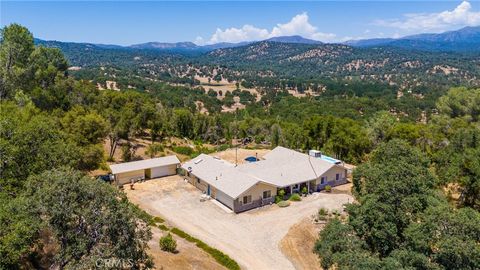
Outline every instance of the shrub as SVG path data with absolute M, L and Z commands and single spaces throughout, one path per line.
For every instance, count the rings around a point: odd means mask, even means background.
M 130 143 L 128 143 L 121 146 L 122 153 L 122 158 L 124 162 L 127 162 L 132 160 L 134 156 L 134 152 Z
M 173 151 L 179 154 L 190 156 L 194 152 L 193 149 L 187 146 L 175 146 L 174 148 L 173 146 Z
M 325 187 L 325 191 L 327 192 L 331 192 L 332 188 L 330 185 L 326 185 Z
M 275 198 L 275 203 L 277 204 L 282 201 L 283 201 L 283 198 L 281 196 L 277 195 Z
M 165 231 L 169 231 L 169 229 L 166 225 L 162 224 L 159 224 L 157 227 L 162 230 Z
M 217 151 L 224 151 L 230 148 L 230 145 L 228 144 L 223 144 L 217 147 Z
M 279 207 L 287 207 L 291 204 L 290 203 L 289 201 L 282 201 L 277 204 Z
M 285 195 L 285 190 L 284 189 L 280 189 L 278 192 L 278 194 L 283 200 L 283 198 Z
M 324 216 L 328 215 L 328 210 L 324 208 L 320 208 L 318 212 L 319 217 L 320 216 Z
M 156 217 L 153 217 L 153 221 L 156 223 L 163 223 L 165 220 L 162 218 L 158 216 L 154 216 Z
M 307 187 L 303 187 L 301 191 L 303 195 L 304 193 L 305 195 L 309 192 L 308 191 Z
M 301 198 L 299 194 L 297 193 L 295 193 L 291 195 L 289 199 L 291 201 L 301 201 Z
M 318 212 L 318 220 L 324 221 L 328 219 L 328 210 L 327 210 L 324 208 L 320 208 Z
M 147 149 L 145 153 L 151 157 L 152 158 L 153 158 L 159 155 L 159 153 L 163 152 L 164 150 L 164 148 L 162 144 L 157 143 L 153 143 L 147 147 Z
M 161 250 L 173 253 L 176 251 L 177 244 L 175 238 L 174 240 L 172 236 L 169 232 L 167 235 L 160 238 L 159 243 Z

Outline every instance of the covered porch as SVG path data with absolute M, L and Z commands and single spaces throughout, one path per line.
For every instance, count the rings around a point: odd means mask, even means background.
M 285 192 L 285 197 L 287 197 L 287 198 L 291 195 L 295 193 L 304 194 L 302 193 L 309 194 L 310 194 L 316 191 L 316 185 L 315 180 L 311 180 L 309 181 L 303 182 L 286 186 L 278 188 L 277 191 L 277 195 L 279 190 L 284 190 Z

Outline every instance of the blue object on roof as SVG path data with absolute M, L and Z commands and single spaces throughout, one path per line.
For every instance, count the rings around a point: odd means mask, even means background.
M 244 159 L 249 162 L 255 162 L 259 160 L 254 156 L 250 156 Z
M 334 164 L 338 164 L 342 162 L 341 161 L 328 156 L 322 155 L 321 158 L 322 159 L 329 162 Z

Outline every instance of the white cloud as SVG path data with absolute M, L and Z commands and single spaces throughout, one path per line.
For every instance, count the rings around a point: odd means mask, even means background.
M 231 42 L 239 42 L 244 41 L 264 39 L 269 36 L 269 32 L 265 29 L 261 29 L 251 25 L 245 25 L 241 28 L 236 28 L 234 27 L 223 30 L 219 28 L 217 28 L 216 32 L 212 35 L 208 43 Z
M 272 37 L 297 35 L 316 40 L 327 41 L 331 41 L 336 38 L 336 34 L 318 32 L 317 27 L 313 26 L 309 21 L 308 13 L 304 12 L 295 16 L 288 22 L 284 24 L 279 23 L 270 31 L 266 29 L 253 26 L 247 24 L 240 28 L 236 28 L 234 27 L 223 30 L 218 27 L 216 31 L 206 43 L 210 44 L 222 42 L 232 42 L 251 41 L 267 39 Z M 196 44 L 203 44 L 200 42 L 204 42 L 203 38 L 197 36 Z
M 373 24 L 396 28 L 408 31 L 442 31 L 451 29 L 454 27 L 475 26 L 480 24 L 480 12 L 472 11 L 472 7 L 470 3 L 465 0 L 454 9 L 436 13 L 419 13 L 405 14 L 403 19 L 379 20 Z

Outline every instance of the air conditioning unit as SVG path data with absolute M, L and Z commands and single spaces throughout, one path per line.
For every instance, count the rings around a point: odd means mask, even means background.
M 321 158 L 322 156 L 322 152 L 318 150 L 309 150 L 309 155 L 316 158 Z

